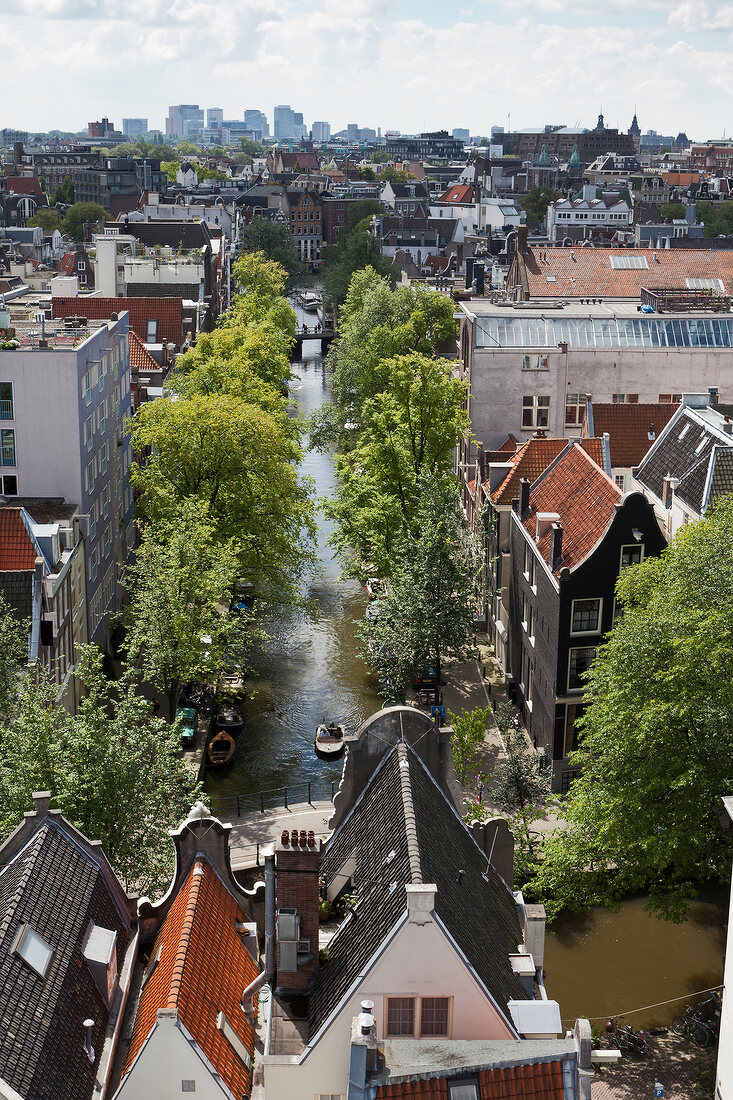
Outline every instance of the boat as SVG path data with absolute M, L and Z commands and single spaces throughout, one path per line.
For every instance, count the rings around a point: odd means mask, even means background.
M 222 672 L 220 676 L 219 685 L 221 694 L 233 698 L 242 698 L 245 693 L 245 680 L 241 669 L 234 668 Z
M 218 768 L 223 767 L 231 763 L 235 750 L 235 743 L 234 738 L 230 731 L 223 729 L 217 732 L 210 740 L 207 747 L 207 754 L 209 765 L 214 768 Z
M 368 577 L 365 583 L 366 590 L 370 600 L 382 598 L 387 595 L 387 583 L 385 579 L 376 577 Z
M 343 725 L 332 723 L 324 723 L 318 725 L 314 744 L 316 753 L 326 757 L 334 757 L 340 754 L 344 749 L 345 729 Z
M 183 748 L 192 748 L 194 744 L 195 740 L 197 724 L 197 713 L 195 707 L 179 705 L 175 714 L 175 719 L 180 721 L 180 728 L 181 744 Z
M 316 292 L 310 291 L 299 291 L 296 296 L 298 302 L 303 309 L 310 312 L 316 312 L 322 304 L 322 296 Z
M 216 715 L 215 722 L 215 728 L 219 731 L 223 730 L 235 736 L 243 729 L 243 719 L 241 714 L 235 707 L 225 704 L 219 708 Z

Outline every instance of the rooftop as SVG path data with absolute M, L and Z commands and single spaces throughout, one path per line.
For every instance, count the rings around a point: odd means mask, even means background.
M 511 505 L 512 500 L 519 496 L 519 483 L 522 478 L 527 478 L 532 484 L 562 452 L 569 445 L 566 438 L 532 438 L 519 447 L 514 454 L 508 453 L 500 453 L 490 461 L 503 464 L 511 464 L 511 469 L 489 494 L 494 505 Z M 584 439 L 581 444 L 599 466 L 603 465 L 602 439 Z
M 586 430 L 592 435 L 608 433 L 610 441 L 611 466 L 616 467 L 632 467 L 640 463 L 657 437 L 680 406 L 676 403 L 604 403 L 588 402 L 588 413 L 586 419 Z

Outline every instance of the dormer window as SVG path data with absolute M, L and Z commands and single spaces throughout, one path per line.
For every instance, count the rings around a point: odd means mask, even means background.
M 42 978 L 46 977 L 53 955 L 53 950 L 38 933 L 34 931 L 29 924 L 21 924 L 14 939 L 11 949 L 17 955 L 33 970 Z
M 83 956 L 108 1007 L 112 1005 L 117 985 L 117 955 L 116 950 L 117 932 L 103 927 L 90 922 L 85 938 L 82 950 Z

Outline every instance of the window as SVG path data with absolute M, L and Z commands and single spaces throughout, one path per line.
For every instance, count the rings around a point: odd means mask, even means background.
M 627 270 L 632 269 L 644 269 L 648 270 L 649 266 L 646 257 L 635 255 L 628 256 L 622 255 L 613 255 L 610 257 L 611 267 L 618 270 L 625 269 Z
M 586 394 L 567 394 L 566 399 L 565 422 L 566 426 L 579 426 L 583 424 L 585 416 L 586 406 Z
M 449 1084 L 449 1100 L 479 1100 L 479 1096 L 476 1083 L 474 1082 L 462 1082 L 464 1083 Z
M 422 1037 L 431 1036 L 448 1036 L 449 1026 L 449 997 L 424 997 L 421 1001 L 421 1021 L 420 1028 Z
M 584 675 L 596 657 L 597 651 L 595 647 L 589 647 L 585 648 L 575 648 L 571 649 L 569 654 L 568 691 L 579 691 L 583 690 L 583 679 Z
M 564 738 L 564 756 L 577 749 L 578 745 L 578 722 L 584 713 L 585 707 L 581 704 L 566 704 L 565 711 Z
M 562 772 L 561 779 L 561 794 L 567 794 L 573 781 L 580 775 L 580 770 L 568 770 Z
M 399 998 L 388 998 L 387 1027 L 387 1036 L 414 1036 L 415 1014 L 415 997 L 401 997 Z
M 625 474 L 616 474 L 614 478 L 616 486 L 623 492 L 625 491 Z
M 639 395 L 638 394 L 630 394 L 620 393 L 618 394 L 613 394 L 612 401 L 614 404 L 631 403 L 638 403 Z
M 534 554 L 529 544 L 525 542 L 524 557 L 524 574 L 530 585 L 534 587 L 535 583 L 535 573 L 536 563 Z
M 549 356 L 533 354 L 534 355 L 523 355 L 523 370 L 536 369 L 534 370 L 540 369 L 545 370 L 549 369 Z
M 523 620 L 522 624 L 528 636 L 529 640 L 533 643 L 534 639 L 534 623 L 535 619 L 534 608 L 532 604 L 528 599 L 526 595 L 523 595 Z
M 2 479 L 4 495 L 8 496 L 13 495 L 17 495 L 17 480 L 16 476 L 4 476 Z
M 85 261 L 79 260 L 77 263 L 77 271 L 83 271 L 87 268 L 86 267 Z
M 188 1093 L 194 1093 L 196 1090 L 196 1081 L 189 1079 L 183 1079 L 181 1082 L 181 1091 Z
M 685 283 L 687 289 L 694 290 L 704 290 L 709 289 L 724 293 L 725 288 L 722 280 L 718 278 L 686 278 Z
M 146 343 L 156 343 L 158 336 L 158 323 L 157 319 L 148 319 L 146 329 Z
M 544 428 L 548 426 L 549 420 L 549 413 L 550 399 L 549 395 L 527 395 L 523 397 L 522 412 L 522 428 Z
M 681 403 L 682 397 L 681 393 L 659 393 L 659 403 L 673 403 L 677 404 Z
M 577 599 L 572 601 L 571 622 L 571 634 L 596 633 L 600 632 L 602 600 L 598 598 L 592 599 Z
M 53 949 L 27 924 L 21 924 L 13 941 L 11 950 L 21 958 L 32 969 L 41 977 L 45 979 L 53 954 Z
M 0 431 L 0 460 L 3 466 L 16 466 L 15 440 L 15 434 L 13 429 L 4 429 Z
M 637 543 L 638 544 L 624 545 L 621 549 L 621 568 L 635 564 L 640 564 L 643 559 L 643 544 Z
M 0 382 L 0 419 L 6 420 L 13 419 L 13 391 L 11 382 Z

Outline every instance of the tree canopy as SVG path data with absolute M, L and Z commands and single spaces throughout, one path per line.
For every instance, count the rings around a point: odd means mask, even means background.
M 616 585 L 623 612 L 589 672 L 586 693 L 588 704 L 573 765 L 583 768 L 562 807 L 566 825 L 549 839 L 538 881 L 550 905 L 584 909 L 596 903 L 612 904 L 633 890 L 648 890 L 651 909 L 678 920 L 684 916 L 685 901 L 702 881 L 729 877 L 733 839 L 720 799 L 733 789 L 733 499 L 727 495 L 700 521 L 684 527 L 661 556 L 623 570 Z
M 369 267 L 386 280 L 391 280 L 393 276 L 393 268 L 390 260 L 382 254 L 381 241 L 370 232 L 371 216 L 379 211 L 369 210 L 367 216 L 362 213 L 362 220 L 354 222 L 340 232 L 337 243 L 324 248 L 322 254 L 323 261 L 321 276 L 328 296 L 339 305 L 346 300 L 353 274 Z
M 50 208 L 42 207 L 37 210 L 36 214 L 27 220 L 26 225 L 29 227 L 40 227 L 45 233 L 51 233 L 57 230 L 64 232 L 64 219 L 58 212 Z
M 527 194 L 518 204 L 526 211 L 528 223 L 541 223 L 545 218 L 548 206 L 562 196 L 552 188 L 535 186 Z
M 64 232 L 80 243 L 84 238 L 84 223 L 96 223 L 108 219 L 110 215 L 101 205 L 87 202 L 82 202 L 73 204 L 66 214 L 64 222 Z
M 308 282 L 310 274 L 300 259 L 298 250 L 287 226 L 261 216 L 256 215 L 244 229 L 243 238 L 244 245 L 249 251 L 263 253 L 268 259 L 281 265 L 287 273 L 289 285 Z
M 75 189 L 73 180 L 71 176 L 67 176 L 55 189 L 52 194 L 50 201 L 52 206 L 58 203 L 69 205 L 73 204 L 75 200 Z

